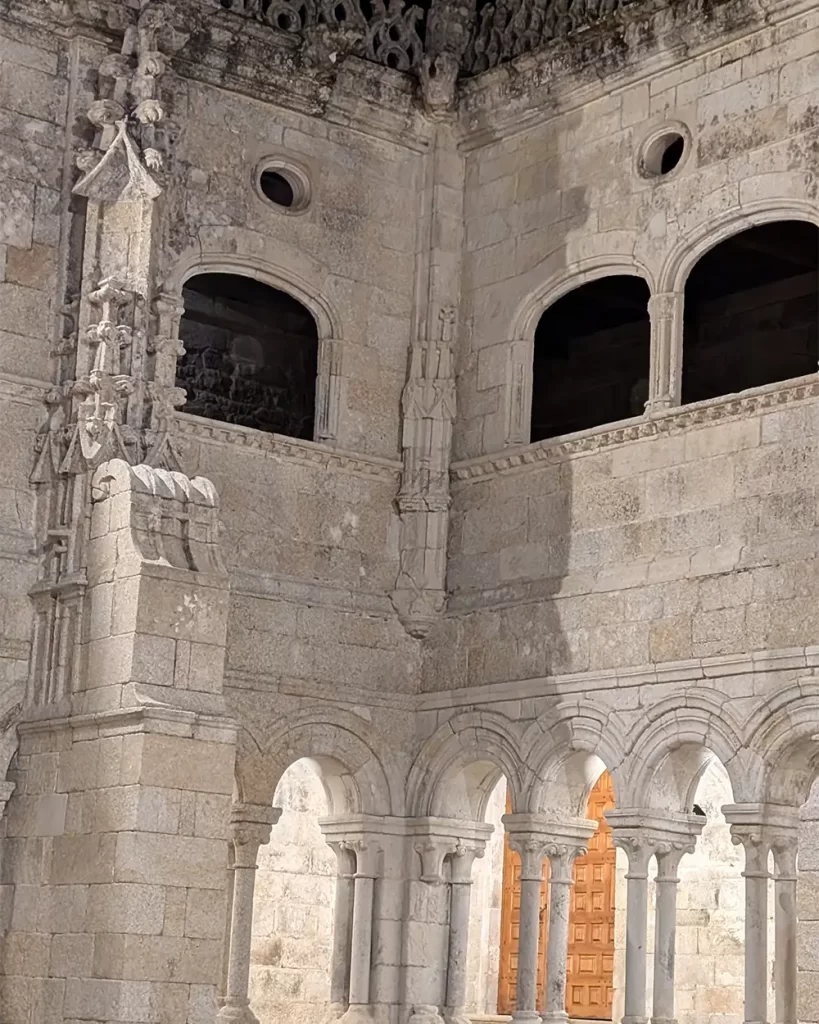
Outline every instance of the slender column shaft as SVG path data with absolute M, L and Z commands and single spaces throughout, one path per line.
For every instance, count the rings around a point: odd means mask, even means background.
M 330 999 L 333 1006 L 342 1013 L 349 1003 L 350 972 L 352 945 L 352 926 L 355 883 L 351 868 L 347 869 L 342 865 L 340 856 L 339 873 L 337 877 L 334 910 Z
M 536 1009 L 540 906 L 543 865 L 547 845 L 542 838 L 516 835 L 512 832 L 510 836 L 510 845 L 521 857 L 518 963 L 515 1009 L 512 1020 L 518 1023 L 539 1021 L 540 1017 Z
M 559 1024 L 568 1020 L 566 1009 L 566 990 L 571 890 L 573 883 L 572 866 L 575 859 L 584 850 L 576 848 L 558 848 L 550 851 L 549 931 L 548 939 L 545 1012 L 543 1020 L 549 1024 Z
M 648 406 L 649 411 L 668 407 L 680 401 L 680 374 L 682 315 L 683 297 L 681 293 L 668 292 L 654 294 L 649 301 L 649 313 L 651 320 L 651 376 Z
M 796 952 L 797 930 L 796 895 L 797 884 L 796 865 L 797 842 L 795 836 L 774 846 L 775 868 L 775 949 L 774 976 L 777 1024 L 796 1024 L 797 1018 L 796 996 L 797 992 L 797 957 Z
M 349 992 L 350 1005 L 365 1005 L 369 1003 L 372 948 L 373 922 L 374 872 L 372 865 L 374 854 L 372 847 L 357 843 L 357 869 L 354 878 L 354 894 L 351 943 L 352 947 Z
M 652 1024 L 672 1024 L 675 1020 L 675 968 L 676 952 L 677 890 L 679 881 L 677 871 L 681 857 L 688 849 L 672 849 L 657 853 L 658 873 L 656 879 L 655 952 L 654 963 Z
M 646 1001 L 647 889 L 647 866 L 653 851 L 650 847 L 632 845 L 628 846 L 629 868 L 626 878 L 627 884 L 626 964 L 624 1024 L 644 1024 L 647 1018 Z
M 217 1017 L 220 1021 L 239 1022 L 243 1024 L 257 1024 L 257 1019 L 249 1007 L 249 984 L 255 878 L 257 867 L 256 860 L 260 846 L 269 840 L 272 825 L 281 813 L 280 809 L 247 805 L 238 805 L 233 809 L 231 826 L 234 849 L 233 896 L 231 911 L 230 944 L 225 998 Z
M 446 1005 L 451 1011 L 460 1010 L 465 1006 L 466 1000 L 467 975 L 466 971 L 468 946 L 471 882 L 453 882 L 451 886 L 450 905 L 450 931 L 446 993 Z
M 767 938 L 768 883 L 769 879 L 768 866 L 769 844 L 761 829 L 745 832 L 734 831 L 733 840 L 735 844 L 741 843 L 745 850 L 746 863 L 743 875 L 745 882 L 745 1004 L 744 1019 L 747 1024 L 767 1024 L 767 982 L 768 970 L 767 953 L 768 949 Z
M 541 879 L 521 878 L 521 897 L 519 927 L 518 963 L 515 1017 L 536 1012 L 537 967 L 539 932 L 539 910 Z

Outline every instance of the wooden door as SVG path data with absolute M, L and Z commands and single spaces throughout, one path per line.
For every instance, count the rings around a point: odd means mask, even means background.
M 589 853 L 575 862 L 569 935 L 567 993 L 567 1011 L 571 1017 L 610 1020 L 612 1015 L 614 931 L 615 853 L 610 830 L 603 817 L 604 811 L 614 806 L 613 783 L 607 772 L 601 776 L 590 795 L 586 816 L 601 823 L 589 843 Z M 498 1014 L 511 1014 L 515 1008 L 520 902 L 520 857 L 510 849 L 506 836 L 504 849 L 498 1001 Z M 538 1009 L 542 1011 L 545 1005 L 545 978 L 548 920 L 548 861 L 545 861 L 541 890 L 537 1001 Z M 511 810 L 507 798 L 507 814 Z
M 606 772 L 600 778 L 590 794 L 586 816 L 599 822 L 598 830 L 590 840 L 588 853 L 575 862 L 569 935 L 567 994 L 567 1011 L 570 1017 L 612 1020 L 612 1000 L 614 948 L 615 852 L 610 829 L 604 818 L 604 812 L 614 807 L 614 791 L 610 775 Z
M 498 1014 L 510 1014 L 516 1009 L 516 997 L 521 889 L 520 884 L 521 857 L 509 847 L 508 835 L 505 835 L 504 849 L 498 996 Z M 545 1005 L 545 957 L 548 922 L 548 882 L 549 862 L 543 861 L 543 880 L 540 893 L 539 946 L 537 985 L 537 1007 L 542 1010 Z M 508 794 L 506 812 L 511 814 L 511 803 Z

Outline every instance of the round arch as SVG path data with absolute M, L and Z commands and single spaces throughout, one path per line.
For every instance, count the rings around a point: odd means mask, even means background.
M 743 750 L 742 729 L 722 699 L 710 691 L 696 690 L 666 698 L 653 707 L 633 728 L 626 742 L 627 754 L 615 778 L 621 785 L 623 806 L 656 807 L 685 813 L 710 758 L 716 755 L 726 769 L 736 800 L 748 790 L 747 780 L 737 766 Z
M 655 290 L 654 278 L 649 268 L 639 260 L 619 254 L 610 254 L 591 258 L 574 263 L 556 275 L 552 275 L 521 302 L 513 318 L 512 338 L 533 344 L 536 327 L 543 313 L 562 297 L 590 282 L 606 277 L 621 276 L 631 276 L 641 278 L 645 281 L 652 295 Z
M 415 816 L 464 817 L 466 812 L 475 820 L 483 819 L 488 799 L 501 776 L 505 776 L 511 795 L 513 811 L 523 810 L 523 771 L 517 751 L 520 747 L 520 735 L 511 720 L 496 712 L 467 712 L 451 719 L 443 725 L 425 742 L 414 761 L 408 777 L 408 813 Z M 452 785 L 457 778 L 461 786 Z
M 807 800 L 811 787 L 819 772 L 819 684 L 806 683 L 789 687 L 758 707 L 747 720 L 746 729 L 748 747 L 761 759 L 764 774 L 761 799 L 768 802 L 799 807 Z
M 667 258 L 658 278 L 658 292 L 682 292 L 689 275 L 694 266 L 706 253 L 731 237 L 756 226 L 779 221 L 806 221 L 819 227 L 819 211 L 814 204 L 806 200 L 781 198 L 768 199 L 745 205 L 702 225 L 677 243 Z
M 301 759 L 311 760 L 321 779 L 333 814 L 350 813 L 388 815 L 401 811 L 400 790 L 386 772 L 362 723 L 348 712 L 333 708 L 333 721 L 328 721 L 328 711 L 322 708 L 307 710 L 280 724 L 267 737 L 263 745 L 257 742 L 246 725 L 242 730 L 236 764 L 236 774 L 239 797 L 245 803 L 271 804 L 279 780 L 290 765 Z
M 626 734 L 625 724 L 614 710 L 606 711 L 585 701 L 565 701 L 543 713 L 528 728 L 524 736 L 525 759 L 529 775 L 526 797 L 527 809 L 533 813 L 554 813 L 584 818 L 590 792 L 602 773 L 607 769 L 614 775 L 626 755 L 619 738 Z
M 286 293 L 301 303 L 312 315 L 316 322 L 319 341 L 330 338 L 340 340 L 343 336 L 340 316 L 332 304 L 296 272 L 255 256 L 224 253 L 213 253 L 205 254 L 193 253 L 178 262 L 165 286 L 165 291 L 181 301 L 183 286 L 194 277 L 205 274 L 222 274 L 248 277 L 268 286 Z

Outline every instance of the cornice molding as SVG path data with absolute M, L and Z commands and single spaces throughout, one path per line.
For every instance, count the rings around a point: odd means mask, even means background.
M 633 442 L 679 433 L 693 428 L 715 424 L 798 403 L 819 397 L 819 373 L 794 380 L 673 409 L 659 411 L 651 415 L 613 425 L 505 451 L 455 462 L 450 466 L 453 483 L 469 483 L 490 478 L 496 475 L 524 471 L 532 466 L 552 465 Z
M 664 684 L 680 687 L 693 686 L 712 687 L 717 694 L 724 694 L 717 681 L 730 677 L 762 674 L 787 673 L 788 685 L 792 680 L 792 673 L 803 672 L 806 681 L 814 681 L 819 669 L 819 646 L 759 651 L 748 654 L 724 655 L 698 659 L 555 675 L 423 692 L 419 696 L 417 706 L 419 712 L 472 708 L 487 705 L 517 704 L 522 700 L 543 698 L 554 702 L 577 694 L 614 693 L 626 689 Z M 763 703 L 771 697 L 759 695 L 759 703 Z
M 269 457 L 285 459 L 314 467 L 337 470 L 392 483 L 396 482 L 403 466 L 400 461 L 350 452 L 320 444 L 263 432 L 249 428 L 203 419 L 183 413 L 177 413 L 174 423 L 174 442 L 183 444 L 180 450 L 184 457 L 184 442 L 189 441 L 238 448 L 254 451 Z

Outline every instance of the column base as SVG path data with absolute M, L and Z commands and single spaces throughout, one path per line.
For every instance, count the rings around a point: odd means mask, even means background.
M 226 1001 L 219 1010 L 217 1014 L 216 1020 L 225 1024 L 259 1024 L 258 1019 L 248 1005 L 238 1005 L 234 1003 L 230 1003 Z
M 339 1020 L 345 1024 L 373 1024 L 375 1018 L 374 1007 L 370 1004 L 351 1004 Z
M 649 1024 L 649 1018 L 645 1016 L 624 1015 L 620 1024 Z
M 471 1024 L 471 1021 L 464 1007 L 444 1007 L 442 1011 L 443 1020 L 448 1024 Z
M 543 1024 L 567 1024 L 569 1017 L 567 1012 L 563 1011 L 558 1011 L 554 1012 L 546 1012 L 542 1017 Z
M 651 1019 L 651 1024 L 678 1024 L 677 1019 L 675 1018 L 671 1018 L 652 1016 Z
M 417 1004 L 413 1006 L 411 1015 L 408 1024 L 443 1024 L 443 1018 L 437 1006 L 429 1004 Z
M 513 1024 L 540 1024 L 541 1020 L 541 1016 L 537 1011 L 531 1010 L 515 1010 L 512 1015 L 512 1020 Z
M 324 1024 L 331 1024 L 331 1023 L 339 1020 L 344 1014 L 348 1008 L 346 1003 L 330 1003 L 323 1019 Z

